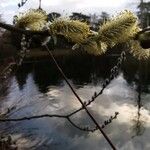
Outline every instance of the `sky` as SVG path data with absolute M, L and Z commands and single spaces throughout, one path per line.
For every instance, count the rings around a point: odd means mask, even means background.
M 105 11 L 109 13 L 110 14 L 114 14 L 122 10 L 127 9 L 134 11 L 136 11 L 136 9 L 137 3 L 141 0 L 42 0 L 42 8 L 48 12 L 56 11 L 57 12 L 62 13 L 65 15 L 69 15 L 70 13 L 75 11 L 80 12 L 87 14 L 95 14 L 93 13 L 99 14 L 103 11 Z M 22 1 L 20 0 L 0 0 L 0 14 L 2 14 L 2 16 L 5 22 L 10 23 L 12 22 L 12 19 L 14 15 L 18 14 L 18 12 L 24 11 L 29 9 L 32 8 L 38 8 L 38 4 L 39 0 L 28 0 L 24 6 L 18 9 L 18 8 L 17 4 Z

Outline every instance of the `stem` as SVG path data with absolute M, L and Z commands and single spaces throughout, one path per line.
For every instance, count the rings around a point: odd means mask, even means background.
M 93 116 L 89 111 L 86 106 L 82 101 L 81 99 L 75 91 L 69 82 L 67 78 L 62 70 L 58 64 L 55 58 L 49 49 L 47 45 L 44 45 L 48 53 L 51 57 L 59 71 L 68 85 L 75 96 L 79 102 L 80 102 L 82 106 L 85 110 L 91 119 L 97 127 L 99 130 L 103 135 L 113 150 L 116 150 L 115 146 L 113 144 L 109 138 L 105 133 L 97 122 L 95 118 Z
M 21 28 L 15 27 L 13 25 L 7 24 L 0 22 L 0 27 L 1 27 L 8 30 L 12 32 L 15 32 L 27 35 L 33 35 L 31 36 L 35 35 L 48 36 L 49 34 L 48 30 L 41 31 L 37 31 L 25 30 Z

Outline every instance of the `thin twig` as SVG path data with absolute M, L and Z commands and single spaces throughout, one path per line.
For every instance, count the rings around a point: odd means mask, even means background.
M 21 118 L 9 119 L 0 119 L 0 121 L 6 122 L 7 121 L 18 121 L 29 120 L 38 118 L 49 117 L 54 117 L 67 118 L 69 122 L 77 128 L 84 131 L 89 131 L 93 132 L 99 129 L 100 128 L 96 126 L 95 128 L 84 127 L 80 127 L 78 126 L 74 123 L 73 123 L 69 117 L 74 114 L 72 113 L 66 116 L 60 115 L 48 115 L 48 114 L 37 116 L 25 117 Z M 106 124 L 104 125 L 102 125 L 101 128 L 104 128 Z M 102 93 L 104 89 L 105 88 L 103 88 L 100 93 Z M 107 121 L 104 122 L 110 123 L 110 120 L 109 122 Z M 98 97 L 100 94 L 97 94 Z M 74 91 L 74 90 L 72 87 L 73 91 Z M 91 100 L 90 104 L 92 102 Z M 83 106 L 82 109 L 84 108 Z M 111 119 L 113 119 L 112 117 Z
M 3 69 L 1 73 L 0 72 L 0 76 L 4 75 L 12 66 L 16 65 L 16 63 L 9 63 L 7 67 Z
M 23 6 L 28 0 L 23 0 L 25 1 L 21 0 L 20 4 L 19 2 L 18 5 L 19 8 Z
M 68 120 L 72 125 L 80 130 L 89 132 L 93 132 L 97 130 L 99 129 L 96 127 L 92 127 L 86 126 L 82 127 L 78 125 L 75 124 L 70 118 L 71 117 L 67 117 Z M 109 119 L 104 121 L 104 122 L 101 126 L 101 128 L 104 128 L 108 125 L 115 119 L 116 119 L 118 114 L 120 113 L 117 112 L 116 111 L 114 116 L 110 116 L 110 118 Z
M 73 126 L 78 129 L 82 131 L 94 132 L 93 131 L 93 130 L 86 127 L 80 127 L 80 126 L 75 124 L 70 118 L 71 117 L 67 117 L 67 119 L 72 125 Z
M 80 127 L 80 126 L 75 124 L 68 115 L 63 115 L 51 114 L 53 115 L 47 114 L 42 114 L 44 115 L 29 116 L 31 117 L 27 116 L 29 117 L 14 118 L 7 119 L 5 118 L 1 115 L 0 118 L 0 122 L 16 122 L 30 120 L 44 118 L 62 118 L 66 119 L 75 127 L 80 130 L 89 132 L 93 132 L 99 129 L 96 127 L 92 127 L 94 128 L 90 127 L 86 126 L 87 127 L 83 126 L 85 127 Z M 101 125 L 101 128 L 104 128 L 108 125 L 115 119 L 118 117 L 116 116 L 120 113 L 115 113 L 115 115 L 110 117 L 108 120 L 104 121 L 103 125 Z
M 85 101 L 85 104 L 87 106 L 91 104 L 91 103 L 95 101 L 98 96 L 102 95 L 104 90 L 110 83 L 119 73 L 119 67 L 120 67 L 122 63 L 125 58 L 126 53 L 124 52 L 126 51 L 122 51 L 120 56 L 117 61 L 116 65 L 111 69 L 111 73 L 109 77 L 110 78 L 107 78 L 104 82 L 102 86 L 102 89 L 98 92 L 100 93 L 97 93 L 95 92 L 91 99 L 86 103 Z M 69 114 L 71 116 L 84 109 L 82 108 L 84 107 L 80 107 L 80 108 Z
M 58 64 L 56 60 L 53 55 L 49 49 L 47 45 L 44 45 L 44 46 L 46 49 L 48 53 L 54 62 L 59 71 L 68 85 L 73 93 L 77 99 L 81 104 L 82 106 L 85 110 L 91 119 L 98 129 L 103 135 L 104 137 L 107 141 L 113 150 L 116 150 L 115 146 L 113 144 L 109 138 L 105 133 L 97 122 L 95 118 L 93 116 L 89 111 L 84 103 L 75 91 L 72 86 L 69 82 L 67 78 L 62 70 Z
M 67 116 L 63 115 L 59 115 L 55 114 L 51 115 L 49 114 L 45 114 L 43 115 L 39 115 L 27 117 L 18 118 L 14 118 L 6 119 L 0 118 L 0 122 L 5 122 L 16 121 L 14 122 L 19 121 L 29 120 L 43 118 L 48 117 L 53 118 L 51 117 L 62 118 L 67 118 Z

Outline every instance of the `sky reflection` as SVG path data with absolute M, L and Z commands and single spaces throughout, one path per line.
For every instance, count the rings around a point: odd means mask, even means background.
M 138 101 L 138 93 L 133 85 L 129 84 L 124 77 L 123 71 L 118 77 L 111 82 L 109 86 L 105 89 L 103 94 L 97 98 L 95 102 L 89 107 L 90 112 L 94 115 L 97 120 L 101 124 L 116 112 L 119 112 L 119 117 L 104 129 L 107 134 L 112 140 L 119 150 L 149 150 L 150 148 L 149 140 L 150 136 L 150 113 L 149 108 L 150 104 L 148 100 L 150 96 L 150 93 L 142 93 L 142 97 L 140 101 Z M 48 119 L 48 118 L 12 123 L 0 123 L 0 134 L 12 134 L 20 149 L 31 149 L 58 150 L 62 149 L 67 150 L 84 150 L 82 149 L 91 150 L 91 149 L 98 150 L 100 149 L 105 150 L 110 150 L 109 146 L 103 137 L 98 131 L 91 133 L 80 131 L 72 126 L 67 120 L 55 118 Z M 15 105 L 16 106 L 9 116 L 10 118 L 17 117 L 35 115 L 48 113 L 51 114 L 65 114 L 80 107 L 81 106 L 72 93 L 66 84 L 62 79 L 54 85 L 55 81 L 48 85 L 44 83 L 47 87 L 44 88 L 48 89 L 42 93 L 38 85 L 41 86 L 42 82 L 40 81 L 40 84 L 36 83 L 40 80 L 40 75 L 36 81 L 35 78 L 35 71 L 30 70 L 25 77 L 26 80 L 20 78 L 12 77 L 11 80 L 7 95 L 1 95 L 4 99 L 1 103 L 1 107 L 0 112 Z M 76 91 L 82 99 L 84 101 L 88 100 L 96 90 L 98 92 L 101 88 L 102 79 L 100 76 L 100 81 L 96 85 L 91 82 L 85 85 L 79 86 L 70 80 Z M 93 125 L 86 113 L 83 111 L 74 116 L 72 119 L 77 125 L 88 125 L 93 126 Z M 22 88 L 20 88 L 21 81 L 23 81 Z

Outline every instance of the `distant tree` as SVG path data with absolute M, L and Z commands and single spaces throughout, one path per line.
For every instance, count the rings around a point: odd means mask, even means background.
M 106 12 L 102 12 L 101 15 L 101 19 L 104 21 L 109 19 L 109 14 Z
M 70 17 L 70 19 L 77 20 L 81 20 L 79 21 L 90 23 L 90 16 L 85 15 L 85 14 L 75 12 L 74 11 Z
M 48 14 L 48 19 L 49 21 L 53 21 L 55 18 L 59 18 L 61 15 L 61 14 L 56 12 L 52 12 Z
M 95 31 L 96 31 L 100 28 L 98 27 L 103 24 L 103 22 L 108 20 L 109 18 L 109 14 L 106 12 L 102 12 L 100 16 L 96 15 L 97 14 L 90 15 L 91 19 L 91 23 L 90 21 L 91 25 L 91 29 Z
M 90 14 L 90 28 L 95 31 L 99 30 L 98 29 L 98 24 L 99 16 L 94 13 L 95 14 Z
M 99 23 L 101 25 L 106 21 L 110 19 L 108 18 L 110 18 L 108 13 L 106 12 L 102 12 L 100 16 Z
M 140 4 L 138 6 L 139 11 L 138 12 L 138 16 L 140 20 L 141 24 L 141 27 L 144 28 L 148 26 L 150 26 L 150 2 L 145 2 L 142 0 L 141 0 Z

